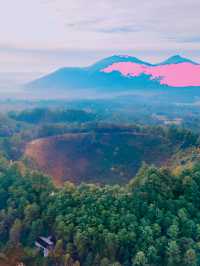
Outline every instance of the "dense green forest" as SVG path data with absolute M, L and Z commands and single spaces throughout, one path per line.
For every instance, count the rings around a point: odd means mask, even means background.
M 16 265 L 16 262 L 22 261 L 27 265 L 54 265 L 117 266 L 122 265 L 126 266 L 137 265 L 167 265 L 171 266 L 184 265 L 190 266 L 200 265 L 200 165 L 196 165 L 190 170 L 184 171 L 178 175 L 172 175 L 168 170 L 151 167 L 143 166 L 136 177 L 126 186 L 99 186 L 83 184 L 76 186 L 70 183 L 66 183 L 63 188 L 58 189 L 53 186 L 49 178 L 37 173 L 27 173 L 22 175 L 15 165 L 8 167 L 2 159 L 1 163 L 0 186 L 0 236 L 1 250 L 0 259 L 1 265 Z M 34 246 L 35 239 L 40 235 L 50 235 L 56 236 L 56 246 L 48 258 L 43 258 Z M 12 254 L 12 262 L 9 254 Z
M 46 123 L 71 122 L 86 122 L 95 120 L 96 116 L 94 113 L 86 112 L 82 110 L 78 110 L 60 109 L 54 110 L 46 108 L 34 108 L 36 109 L 25 110 L 21 112 L 15 113 L 17 112 L 9 112 L 9 117 L 15 119 L 13 120 L 21 121 L 29 123 L 37 124 L 40 123 Z
M 38 108 L 31 110 L 9 112 L 0 116 L 0 266 L 15 266 L 22 261 L 27 266 L 154 266 L 200 266 L 200 176 L 199 151 L 200 141 L 198 130 L 194 133 L 183 126 L 152 124 L 147 126 L 139 123 L 121 123 L 117 115 L 115 122 L 110 123 L 106 116 L 98 116 L 92 110 L 55 109 Z M 61 187 L 56 187 L 53 183 L 52 178 L 33 170 L 25 163 L 24 152 L 25 146 L 31 141 L 60 136 L 64 134 L 89 133 L 98 149 L 97 143 L 98 137 L 102 134 L 110 135 L 108 142 L 110 146 L 103 146 L 109 159 L 112 151 L 119 145 L 118 136 L 129 133 L 144 136 L 144 141 L 148 140 L 145 136 L 153 136 L 162 140 L 162 150 L 174 151 L 167 167 L 158 168 L 144 164 L 136 175 L 127 183 L 122 185 L 82 184 L 76 185 L 66 181 Z M 51 236 L 55 237 L 56 245 L 47 258 L 35 246 L 35 242 L 38 236 Z M 132 161 L 129 150 L 124 154 L 119 151 L 118 156 L 126 167 L 128 157 Z M 151 140 L 149 150 L 155 146 L 155 142 Z M 136 152 L 132 160 L 138 160 Z M 85 142 L 80 148 L 84 149 Z M 124 141 L 120 146 L 124 148 Z M 151 156 L 159 156 L 155 153 Z M 95 164 L 93 168 L 98 170 Z

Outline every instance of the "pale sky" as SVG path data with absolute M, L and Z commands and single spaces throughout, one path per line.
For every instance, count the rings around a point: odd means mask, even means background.
M 0 0 L 0 73 L 5 72 L 25 72 L 46 73 L 60 67 L 67 66 L 81 66 L 88 65 L 103 57 L 115 54 L 127 54 L 136 56 L 142 59 L 157 62 L 177 53 L 200 62 L 200 0 L 114 0 L 101 0 L 97 1 L 91 0 Z

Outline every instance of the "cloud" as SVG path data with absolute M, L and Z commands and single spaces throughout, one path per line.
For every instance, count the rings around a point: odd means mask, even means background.
M 9 55 L 8 62 L 12 62 L 11 58 L 13 57 L 13 61 L 19 58 L 19 64 L 22 65 L 24 60 L 24 69 L 27 62 L 33 62 L 34 68 L 38 62 L 38 69 L 47 69 L 51 60 L 55 60 L 57 66 L 62 65 L 64 60 L 66 60 L 66 65 L 73 63 L 88 64 L 90 60 L 113 53 L 130 53 L 144 57 L 151 52 L 151 58 L 158 59 L 158 55 L 160 56 L 179 52 L 184 53 L 196 60 L 200 61 L 198 52 L 200 45 L 200 21 L 199 16 L 200 4 L 200 0 L 170 0 L 166 1 L 154 0 L 149 1 L 145 0 L 103 0 L 99 1 L 85 0 L 68 1 L 64 0 L 20 0 L 16 1 L 8 0 L 1 3 L 0 15 L 1 19 L 0 30 L 0 52 Z M 35 56 L 43 59 L 43 61 L 39 60 L 35 63 Z M 0 70 L 4 67 L 0 62 Z
M 142 31 L 142 30 L 138 25 L 137 27 L 132 25 L 125 25 L 127 26 L 123 26 L 119 27 L 121 26 L 105 29 L 106 28 L 100 28 L 96 29 L 96 32 L 100 32 L 104 33 L 113 34 L 118 33 L 123 34 L 137 32 Z
M 177 39 L 177 41 L 185 43 L 196 43 L 200 44 L 200 37 L 198 36 L 190 36 L 188 37 L 184 37 Z

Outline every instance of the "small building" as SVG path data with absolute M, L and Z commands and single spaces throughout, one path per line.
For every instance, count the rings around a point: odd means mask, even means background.
M 43 251 L 44 258 L 45 256 L 46 258 L 49 254 L 49 252 L 53 251 L 53 250 L 55 246 L 55 242 L 56 242 L 54 238 L 51 236 L 47 237 L 43 237 L 41 236 L 37 238 L 35 242 L 35 246 L 41 250 Z

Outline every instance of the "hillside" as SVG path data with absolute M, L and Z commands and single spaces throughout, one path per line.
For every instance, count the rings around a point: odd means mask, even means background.
M 53 176 L 54 182 L 59 185 L 66 181 L 71 181 L 77 183 L 83 182 L 96 183 L 105 183 L 110 184 L 125 183 L 133 177 L 144 162 L 158 166 L 165 165 L 171 157 L 179 148 L 183 141 L 177 141 L 174 144 L 167 135 L 148 129 L 149 130 L 138 131 L 134 129 L 121 127 L 121 129 L 117 128 L 113 128 L 110 130 L 103 129 L 96 131 L 90 131 L 82 133 L 71 133 L 33 140 L 27 144 L 24 155 L 32 161 L 31 165 L 41 170 L 46 174 Z
M 1 189 L 0 214 L 1 221 L 0 240 L 0 265 L 5 266 L 19 265 L 36 266 L 46 265 L 89 266 L 131 266 L 136 265 L 145 266 L 149 265 L 156 266 L 200 266 L 199 244 L 200 238 L 200 214 L 199 210 L 200 194 L 200 168 L 198 164 L 190 170 L 174 175 L 165 169 L 159 170 L 153 167 L 143 167 L 134 180 L 124 186 L 99 186 L 83 184 L 77 187 L 68 182 L 61 188 L 55 188 L 47 177 L 41 174 L 27 172 L 22 176 L 15 165 L 0 171 L 0 185 Z M 35 246 L 34 243 L 38 236 L 48 236 L 53 235 L 56 241 L 56 245 L 46 258 Z

